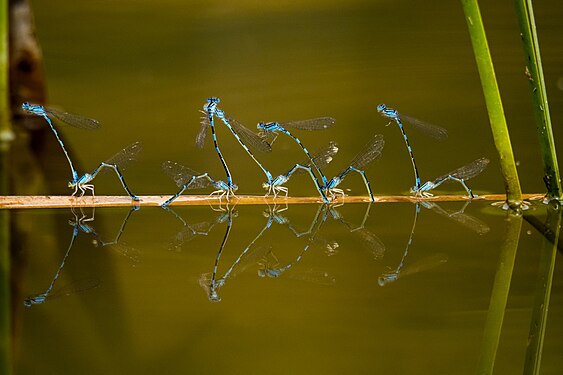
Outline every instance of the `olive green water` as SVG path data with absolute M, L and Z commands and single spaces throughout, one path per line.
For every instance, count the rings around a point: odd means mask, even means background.
M 363 373 L 475 374 L 483 343 L 485 321 L 507 223 L 504 214 L 482 203 L 470 205 L 465 212 L 481 222 L 454 215 L 474 224 L 472 229 L 424 207 L 398 280 L 379 287 L 377 277 L 399 267 L 411 230 L 415 206 L 410 204 L 373 204 L 364 229 L 351 232 L 349 227 L 361 225 L 367 206 L 347 205 L 338 209 L 346 223 L 322 208 L 313 231 L 297 237 L 287 224 L 272 223 L 248 253 L 253 255 L 236 267 L 217 292 L 221 302 L 209 301 L 209 281 L 201 275 L 213 272 L 215 260 L 229 223 L 229 215 L 202 206 L 176 209 L 178 217 L 159 208 L 145 208 L 132 213 L 117 246 L 93 246 L 94 235 L 80 231 L 53 291 L 94 282 L 97 287 L 24 308 L 25 297 L 45 291 L 58 268 L 72 235 L 71 210 L 21 211 L 13 214 L 33 232 L 12 268 L 19 285 L 14 297 L 14 364 L 16 373 Z M 484 155 L 492 159 L 490 167 L 470 184 L 478 192 L 502 192 L 503 186 L 461 4 L 455 1 L 335 2 L 185 2 L 163 1 L 34 2 L 37 32 L 44 53 L 50 101 L 70 111 L 98 118 L 103 126 L 96 133 L 60 128 L 76 160 L 88 170 L 135 139 L 145 143 L 141 159 L 126 170 L 126 180 L 135 194 L 173 193 L 176 185 L 159 170 L 162 160 L 173 160 L 222 179 L 225 175 L 209 141 L 204 150 L 195 149 L 194 139 L 199 127 L 199 111 L 209 95 L 221 97 L 221 109 L 251 127 L 259 121 L 282 121 L 324 116 L 335 116 L 338 125 L 323 133 L 298 135 L 311 150 L 334 140 L 340 144 L 339 155 L 325 171 L 331 176 L 341 171 L 372 134 L 384 133 L 386 143 L 382 158 L 367 170 L 376 194 L 403 194 L 414 182 L 401 133 L 378 115 L 375 106 L 382 102 L 403 112 L 449 129 L 449 140 L 440 144 L 413 131 L 409 133 L 423 180 L 430 179 Z M 482 8 L 524 192 L 544 192 L 530 96 L 512 1 L 503 0 Z M 494 370 L 496 374 L 522 373 L 543 238 L 524 221 Z M 554 125 L 563 122 L 563 55 L 561 51 L 563 6 L 548 0 L 535 8 Z M 231 216 L 231 231 L 218 264 L 218 280 L 267 223 L 266 206 L 236 207 Z M 259 193 L 264 177 L 224 127 L 217 128 L 219 142 L 241 193 Z M 562 283 L 556 269 L 542 361 L 542 374 L 560 374 Z M 297 145 L 280 136 L 272 154 L 258 156 L 275 175 L 304 158 Z M 111 241 L 119 231 L 128 209 L 98 209 L 92 225 L 103 241 Z M 308 232 L 320 207 L 293 206 L 282 212 L 296 232 Z M 96 194 L 123 194 L 113 175 L 96 180 Z M 316 193 L 307 177 L 298 177 L 287 185 L 294 196 Z M 354 194 L 365 194 L 360 179 L 353 175 L 342 186 Z M 259 277 L 260 270 L 294 264 L 277 278 Z M 459 203 L 442 205 L 450 214 L 462 207 Z M 68 194 L 65 185 L 44 193 Z M 443 191 L 462 192 L 458 185 L 446 185 Z M 60 163 L 61 176 L 70 176 L 67 165 Z M 560 127 L 555 127 L 555 141 L 561 138 Z M 543 220 L 544 207 L 533 212 Z

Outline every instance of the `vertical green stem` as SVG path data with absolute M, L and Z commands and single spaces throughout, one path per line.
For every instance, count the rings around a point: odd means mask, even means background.
M 496 273 L 488 312 L 486 320 L 485 328 L 482 347 L 477 369 L 477 374 L 492 374 L 501 333 L 502 326 L 507 302 L 515 259 L 518 246 L 523 217 L 510 214 L 507 227 L 506 238 L 502 247 L 498 267 Z
M 9 78 L 9 63 L 8 52 L 9 48 L 8 7 L 8 0 L 0 0 L 0 169 L 0 194 L 5 195 L 8 191 L 8 161 L 9 145 L 14 136 L 11 126 Z M 11 347 L 10 314 L 11 308 L 10 301 L 10 213 L 6 210 L 0 210 L 0 374 L 11 374 Z
M 532 4 L 532 0 L 515 0 L 516 10 L 518 16 L 524 50 L 526 57 L 526 73 L 529 79 L 532 92 L 534 111 L 536 117 L 538 134 L 544 167 L 544 180 L 548 193 L 549 198 L 561 200 L 563 196 L 551 121 L 544 78 L 539 45 L 536 28 Z
M 495 145 L 499 154 L 502 173 L 503 174 L 508 203 L 512 207 L 520 207 L 522 200 L 522 195 L 509 135 L 499 90 L 481 16 L 477 0 L 461 0 L 463 7 L 471 39 L 481 81 L 492 130 Z
M 0 146 L 3 150 L 14 137 L 11 127 L 9 79 L 9 58 L 8 54 L 9 50 L 8 5 L 8 0 L 0 0 Z
M 542 349 L 545 335 L 546 325 L 556 258 L 557 252 L 557 246 L 560 234 L 562 215 L 563 211 L 560 205 L 558 204 L 548 206 L 548 215 L 546 227 L 554 236 L 553 241 L 549 241 L 546 237 L 543 241 L 539 273 L 536 290 L 536 294 L 529 335 L 524 370 L 524 374 L 539 374 L 540 370 Z

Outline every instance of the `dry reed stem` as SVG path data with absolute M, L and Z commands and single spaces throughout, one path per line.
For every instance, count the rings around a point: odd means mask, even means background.
M 112 207 L 137 205 L 142 206 L 158 206 L 167 200 L 170 196 L 141 196 L 141 201 L 135 202 L 127 196 L 110 196 L 82 197 L 78 198 L 69 196 L 0 196 L 0 209 L 60 208 L 83 207 Z M 240 195 L 229 199 L 229 204 L 234 205 L 285 204 L 320 204 L 323 200 L 319 197 L 279 197 L 275 199 L 272 197 Z M 375 202 L 386 202 L 447 201 L 468 201 L 468 197 L 464 195 L 443 195 L 426 198 L 411 196 L 375 196 Z M 218 197 L 205 195 L 183 195 L 174 201 L 171 206 L 191 205 L 226 204 L 227 200 L 223 197 L 220 202 Z M 332 203 L 364 203 L 369 202 L 369 196 L 346 196 L 332 201 Z M 476 197 L 473 201 L 499 201 L 507 199 L 504 194 L 487 194 Z M 523 198 L 532 200 L 544 198 L 544 194 L 524 194 Z

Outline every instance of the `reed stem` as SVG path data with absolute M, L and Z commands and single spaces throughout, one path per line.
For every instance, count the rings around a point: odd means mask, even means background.
M 8 180 L 8 162 L 9 144 L 15 138 L 11 126 L 11 120 L 10 107 L 8 43 L 9 39 L 8 16 L 8 0 L 0 0 L 0 169 L 0 195 L 6 195 L 9 187 Z M 11 363 L 11 337 L 10 272 L 10 211 L 0 210 L 0 374 L 11 374 L 12 370 Z
M 507 196 L 506 199 L 510 207 L 519 208 L 522 203 L 522 194 L 510 139 L 498 86 L 482 20 L 477 0 L 461 0 L 470 35 L 483 90 L 489 117 L 495 145 L 500 159 L 501 169 L 504 179 L 505 188 Z
M 127 196 L 97 196 L 93 198 L 89 196 L 80 197 L 62 196 L 0 196 L 0 209 L 62 208 L 83 207 L 120 207 L 137 205 L 142 206 L 158 206 L 167 200 L 171 196 L 140 196 L 141 201 L 133 201 Z M 279 197 L 275 199 L 271 196 L 267 197 L 261 196 L 239 195 L 233 197 L 227 202 L 225 198 L 220 198 L 216 196 L 202 195 L 182 195 L 171 204 L 171 206 L 192 205 L 257 205 L 276 204 L 280 205 L 289 204 L 319 204 L 324 203 L 320 197 Z M 464 195 L 446 195 L 424 198 L 400 195 L 402 196 L 375 196 L 375 203 L 392 202 L 452 202 L 456 201 L 466 202 L 470 199 Z M 346 196 L 335 200 L 330 203 L 367 203 L 371 201 L 370 196 Z M 502 201 L 506 196 L 502 194 L 484 194 L 476 197 L 472 201 Z M 525 194 L 524 198 L 532 200 L 538 200 L 543 198 L 544 194 Z
M 516 12 L 518 17 L 524 51 L 526 55 L 526 74 L 529 80 L 532 93 L 533 107 L 536 118 L 537 128 L 544 168 L 544 180 L 547 190 L 548 198 L 552 199 L 563 200 L 563 195 L 553 133 L 544 77 L 533 9 L 532 0 L 515 0 Z

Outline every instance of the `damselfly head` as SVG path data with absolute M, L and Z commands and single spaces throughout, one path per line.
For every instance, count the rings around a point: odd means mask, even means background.
M 379 104 L 377 107 L 377 111 L 380 112 L 382 112 L 387 109 L 386 105 L 384 104 Z
M 211 97 L 207 99 L 207 103 L 205 105 L 204 103 L 203 109 L 206 111 L 213 111 L 217 105 L 220 101 L 220 99 L 215 97 Z
M 30 112 L 32 107 L 28 102 L 26 102 L 22 104 L 22 109 L 26 111 Z

